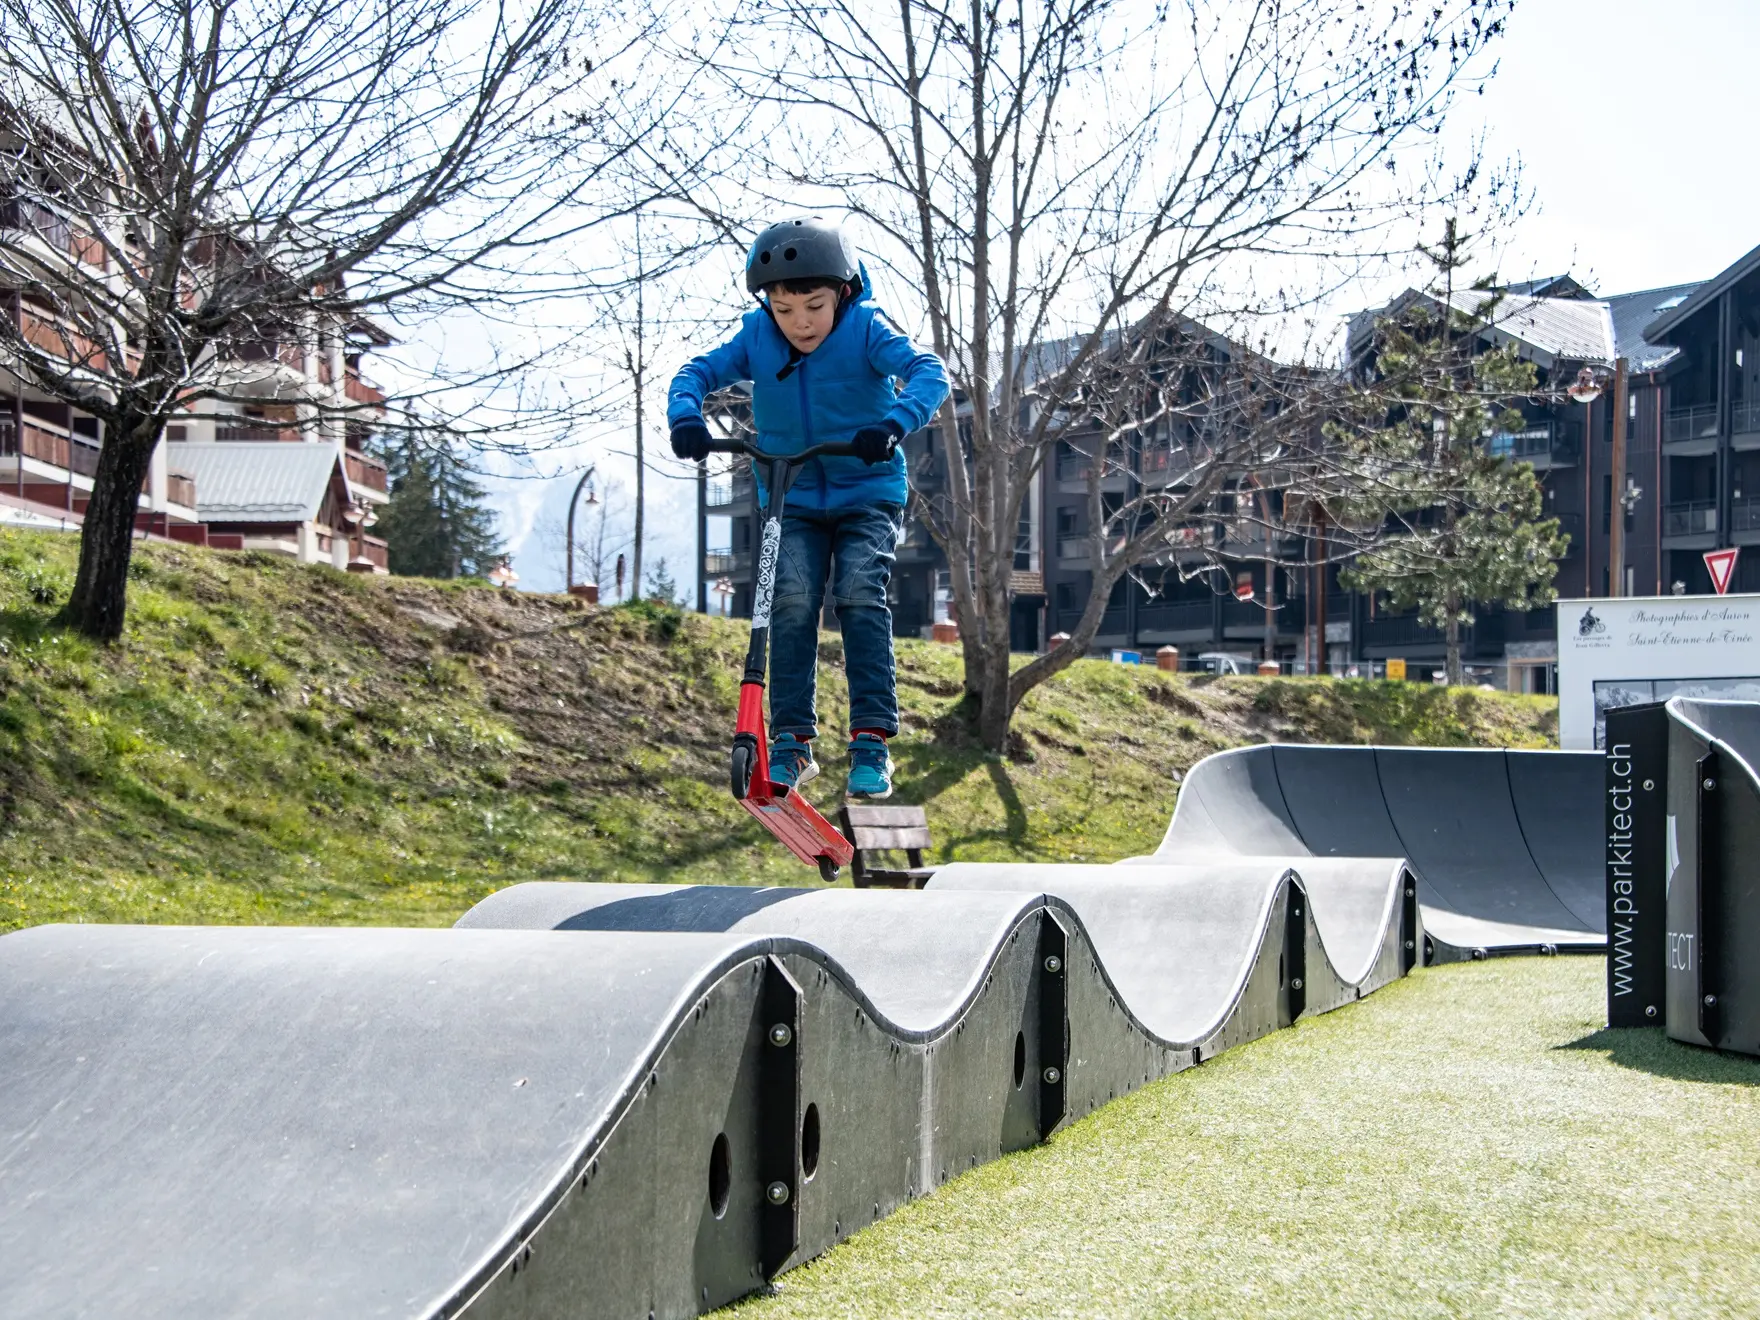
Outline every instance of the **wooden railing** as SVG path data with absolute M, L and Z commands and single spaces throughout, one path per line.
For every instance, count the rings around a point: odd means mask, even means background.
M 196 484 L 193 475 L 185 472 L 172 471 L 167 474 L 167 501 L 192 509 L 196 507 Z
M 254 421 L 249 423 L 216 426 L 216 441 L 264 441 L 269 442 L 298 441 L 300 437 L 298 428 L 285 428 Z
M 350 370 L 345 377 L 345 394 L 348 399 L 356 403 L 374 406 L 383 407 L 387 397 L 383 391 L 365 381 L 354 371 Z
M 25 341 L 43 352 L 67 361 L 90 365 L 95 370 L 108 370 L 107 356 L 93 340 L 61 324 L 26 307 L 20 310 L 20 331 Z
M 363 534 L 361 540 L 361 555 L 376 567 L 388 570 L 388 544 L 382 539 Z
M 345 469 L 350 483 L 382 493 L 388 493 L 388 472 L 385 463 L 379 459 L 351 449 L 345 451 Z

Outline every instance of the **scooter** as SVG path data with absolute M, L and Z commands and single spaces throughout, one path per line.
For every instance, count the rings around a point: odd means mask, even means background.
M 817 865 L 821 879 L 830 884 L 853 858 L 852 844 L 796 791 L 770 781 L 764 691 L 766 679 L 769 628 L 775 588 L 785 497 L 801 466 L 818 457 L 856 455 L 851 444 L 820 444 L 791 455 L 770 455 L 745 440 L 712 442 L 711 452 L 746 455 L 757 471 L 762 464 L 768 498 L 762 529 L 754 591 L 751 635 L 741 686 L 730 764 L 730 785 L 734 798 L 802 862 Z

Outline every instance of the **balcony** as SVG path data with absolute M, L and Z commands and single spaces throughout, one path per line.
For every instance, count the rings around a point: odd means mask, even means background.
M 750 555 L 746 552 L 736 552 L 726 547 L 708 549 L 704 555 L 702 572 L 706 578 L 727 577 L 739 575 L 749 571 Z
M 1489 448 L 1492 455 L 1529 463 L 1539 470 L 1570 466 L 1577 462 L 1580 450 L 1579 434 L 1574 424 L 1563 425 L 1548 420 L 1532 424 L 1519 432 L 1496 432 L 1490 437 Z
M 1713 403 L 1670 410 L 1664 417 L 1663 440 L 1666 445 L 1681 445 L 1693 443 L 1695 452 L 1709 452 L 1714 448 L 1718 430 L 1718 406 Z
M 345 451 L 345 469 L 350 483 L 381 494 L 388 494 L 388 468 L 382 460 L 351 449 Z
M 186 472 L 172 470 L 167 473 L 167 501 L 193 510 L 196 506 L 196 483 L 193 475 Z
M 283 427 L 271 425 L 258 421 L 233 424 L 217 424 L 215 430 L 216 442 L 293 442 L 302 439 L 298 427 Z
M 1732 420 L 1731 425 L 1732 435 L 1739 436 L 1760 434 L 1760 400 L 1735 402 L 1732 406 Z M 1737 447 L 1747 448 L 1752 446 L 1745 445 Z
M 1569 544 L 1563 557 L 1568 559 L 1582 552 L 1584 538 L 1582 532 L 1582 515 L 1575 513 L 1554 514 L 1561 533 L 1569 538 Z
M 1055 462 L 1055 474 L 1057 482 L 1068 485 L 1086 485 L 1092 475 L 1097 459 L 1091 455 L 1072 448 L 1060 448 Z M 1105 468 L 1102 473 L 1102 484 L 1109 488 L 1122 487 L 1126 474 L 1118 463 L 1118 458 L 1115 452 L 1105 461 Z
M 1732 534 L 1760 532 L 1760 498 L 1752 498 L 1732 500 L 1730 525 Z
M 1085 563 L 1091 560 L 1090 538 L 1085 534 L 1058 536 L 1057 541 L 1057 554 L 1060 561 L 1066 563 Z
M 1173 601 L 1150 601 L 1139 605 L 1137 612 L 1138 634 L 1145 634 L 1210 632 L 1215 601 L 1211 598 L 1195 600 Z
M 58 252 L 72 254 L 74 250 L 72 225 L 70 221 L 34 197 L 14 194 L 0 201 L 0 228 L 32 232 L 50 248 Z
M 707 508 L 712 511 L 745 508 L 751 504 L 755 488 L 748 476 L 725 476 L 707 481 L 705 499 Z
M 22 429 L 22 456 L 59 468 L 73 470 L 72 439 L 27 420 Z M 21 448 L 16 439 L 16 431 L 11 422 L 0 424 L 0 454 L 12 456 L 20 454 Z M 90 476 L 96 467 L 96 448 L 80 444 L 79 449 L 92 448 L 90 467 L 82 474 Z
M 386 393 L 362 379 L 357 372 L 350 370 L 345 377 L 345 397 L 353 403 L 376 408 L 383 408 L 387 399 Z
M 90 478 L 95 476 L 99 460 L 100 446 L 76 435 L 72 437 L 69 449 L 69 467 L 72 472 Z
M 306 349 L 299 342 L 259 339 L 236 342 L 222 351 L 228 360 L 236 362 L 255 362 L 275 363 L 303 375 Z
M 362 534 L 358 553 L 351 561 L 350 566 L 353 570 L 364 563 L 381 572 L 388 572 L 388 544 L 384 540 L 370 535 Z
M 1665 507 L 1664 535 L 1670 537 L 1694 536 L 1715 533 L 1718 527 L 1718 509 L 1715 501 L 1697 501 L 1670 504 Z
M 1443 630 L 1422 625 L 1417 613 L 1396 616 L 1382 615 L 1365 623 L 1363 644 L 1368 647 L 1391 647 L 1439 644 L 1444 640 Z M 1471 627 L 1461 629 L 1462 644 L 1470 651 Z

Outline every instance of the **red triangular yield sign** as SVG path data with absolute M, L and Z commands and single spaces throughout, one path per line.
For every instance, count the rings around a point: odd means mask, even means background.
M 1704 552 L 1703 557 L 1711 578 L 1716 593 L 1720 595 L 1726 593 L 1733 575 L 1733 571 L 1739 552 L 1739 548 L 1729 548 Z

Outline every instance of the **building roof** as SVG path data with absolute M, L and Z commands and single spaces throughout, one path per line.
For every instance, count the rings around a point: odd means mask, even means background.
M 1579 296 L 1549 297 L 1517 293 L 1506 288 L 1494 290 L 1468 288 L 1453 291 L 1448 297 L 1455 310 L 1473 318 L 1486 317 L 1486 332 L 1493 342 L 1518 344 L 1522 356 L 1548 369 L 1563 361 L 1611 364 L 1616 355 L 1614 332 L 1607 303 Z M 1422 299 L 1438 306 L 1442 298 L 1427 290 L 1409 289 L 1384 307 L 1364 310 L 1351 317 L 1348 329 L 1348 355 L 1353 361 L 1368 350 L 1376 323 L 1384 316 L 1398 314 Z M 1556 285 L 1569 277 L 1557 277 L 1547 282 Z
M 1593 294 L 1567 272 L 1559 275 L 1514 282 L 1504 286 L 1506 293 L 1542 297 L 1565 298 L 1593 298 Z
M 1488 308 L 1489 329 L 1501 336 L 1506 336 L 1539 351 L 1548 358 L 1590 362 L 1611 362 L 1616 355 L 1614 331 L 1607 304 L 1600 301 L 1506 293 L 1492 306 L 1492 291 L 1470 289 L 1454 291 L 1450 300 L 1458 310 L 1473 316 Z
M 316 516 L 333 481 L 347 482 L 338 450 L 329 443 L 254 441 L 188 442 L 176 445 L 169 455 L 173 466 L 190 474 L 195 480 L 198 516 L 204 521 L 281 523 L 308 521 Z
M 1659 316 L 1682 304 L 1701 286 L 1699 282 L 1689 283 L 1610 296 L 1607 300 L 1612 318 L 1617 353 L 1627 359 L 1629 371 L 1637 373 L 1657 371 L 1679 355 L 1680 350 L 1672 345 L 1652 343 L 1645 335 L 1645 328 Z
M 1662 312 L 1643 329 L 1644 338 L 1653 343 L 1663 342 L 1683 323 L 1716 300 L 1724 292 L 1760 268 L 1760 247 L 1756 247 L 1721 272 L 1701 284 L 1682 302 Z

